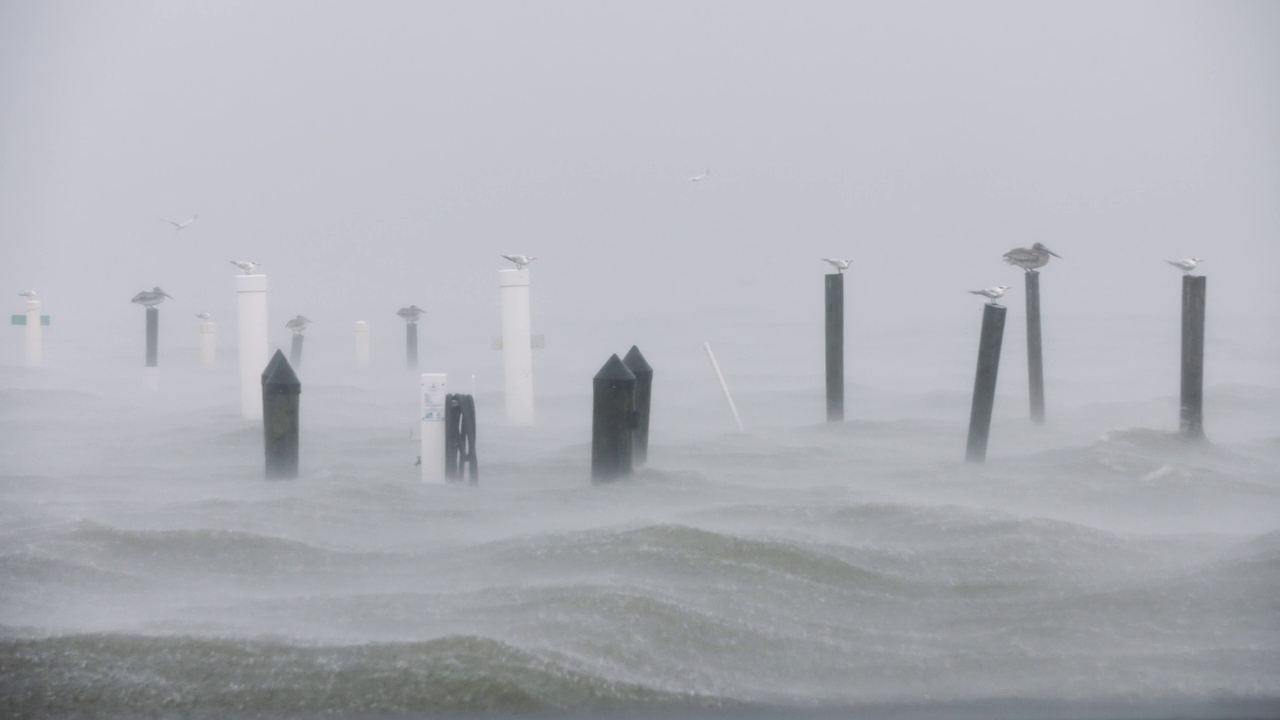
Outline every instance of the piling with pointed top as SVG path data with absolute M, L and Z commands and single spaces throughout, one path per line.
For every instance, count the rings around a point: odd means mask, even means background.
M 644 466 L 647 462 L 647 452 L 649 432 L 653 370 L 637 346 L 632 346 L 622 361 L 636 378 L 635 393 L 635 428 L 633 432 L 632 448 L 633 466 Z
M 292 366 L 296 368 L 300 368 L 304 341 L 304 336 L 300 333 L 294 333 L 292 337 L 291 347 L 291 351 L 289 360 Z
M 1207 277 L 1187 274 L 1183 276 L 1182 283 L 1180 425 L 1180 435 L 1187 439 L 1197 440 L 1205 437 L 1203 426 L 1203 395 L 1205 318 Z
M 844 328 L 843 273 L 838 273 L 825 274 L 825 349 L 826 371 L 826 405 L 828 422 L 842 422 L 844 418 Z
M 977 367 L 971 411 L 966 457 L 967 462 L 984 462 L 986 456 L 1006 314 L 1006 307 L 988 303 L 984 307 Z
M 267 479 L 292 479 L 297 477 L 299 462 L 299 404 L 301 387 L 297 376 L 281 351 L 277 350 L 261 375 L 262 404 L 265 458 L 265 473 Z
M 146 308 L 146 354 L 145 367 L 151 368 L 158 367 L 158 309 L 152 305 Z
M 1044 424 L 1045 418 L 1044 379 L 1041 325 L 1039 272 L 1034 269 L 1025 273 L 1026 285 L 1027 347 L 1030 412 L 1031 420 L 1038 424 Z
M 633 432 L 635 428 L 635 411 L 636 377 L 617 355 L 613 354 L 593 379 L 592 474 L 592 482 L 597 483 L 613 481 L 631 475 L 633 466 Z

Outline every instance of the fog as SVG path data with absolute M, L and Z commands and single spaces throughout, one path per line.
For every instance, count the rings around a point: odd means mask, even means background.
M 1128 710 L 1257 698 L 1273 711 L 1280 636 L 1273 605 L 1280 484 L 1280 7 L 1274 3 L 760 2 L 0 2 L 0 285 L 19 314 L 22 290 L 37 289 L 47 315 L 43 369 L 23 368 L 23 329 L 10 326 L 0 338 L 4 572 L 13 583 L 0 602 L 5 664 L 24 663 L 22 712 L 35 712 L 29 688 L 92 688 L 105 699 L 72 710 L 128 715 L 170 698 L 166 712 L 255 713 L 464 709 L 821 707 L 969 701 L 1118 702 Z M 271 347 L 287 347 L 292 316 L 311 317 L 303 369 L 303 477 L 263 488 L 258 427 L 237 415 L 235 269 L 228 260 L 256 260 L 269 277 Z M 475 376 L 484 482 L 470 495 L 415 482 L 416 377 L 404 371 L 403 326 L 396 309 L 422 306 L 422 371 L 445 371 L 464 392 Z M 652 466 L 608 496 L 589 484 L 590 377 L 607 358 L 638 344 L 656 369 Z M 539 424 L 527 430 L 504 423 L 497 278 L 505 252 L 531 255 L 533 331 L 547 339 L 533 359 Z M 182 637 L 222 643 L 176 665 L 196 677 L 255 647 L 312 699 L 212 701 L 228 682 L 85 680 L 63 655 L 157 672 L 190 647 Z M 450 662 L 528 693 L 528 702 L 473 687 L 379 703 L 371 679 L 334 698 L 319 692 L 299 645 L 370 650 L 331 661 L 367 679 L 396 666 L 400 642 L 425 671 L 402 687 L 430 685 Z M 1177 444 L 1179 272 L 1162 261 L 1194 256 L 1208 280 L 1205 447 Z M 960 465 L 982 303 L 967 290 L 1013 285 L 989 465 Z M 1062 256 L 1041 269 L 1049 426 L 1027 423 L 1023 274 L 1000 256 L 1040 241 Z M 823 426 L 822 257 L 845 257 L 847 424 Z M 161 306 L 161 391 L 143 391 L 143 312 L 128 299 L 157 285 L 174 296 Z M 749 430 L 738 437 L 701 350 L 714 345 Z M 219 369 L 199 371 L 197 313 L 211 311 L 220 330 Z M 372 369 L 353 369 L 353 322 L 371 323 Z M 103 646 L 62 648 L 85 633 L 106 633 Z M 824 627 L 830 606 L 863 618 Z

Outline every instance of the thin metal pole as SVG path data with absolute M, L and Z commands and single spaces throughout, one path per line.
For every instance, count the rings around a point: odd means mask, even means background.
M 738 428 L 739 432 L 745 432 L 745 428 L 720 368 L 709 343 L 705 341 L 704 348 L 714 372 L 732 413 Z

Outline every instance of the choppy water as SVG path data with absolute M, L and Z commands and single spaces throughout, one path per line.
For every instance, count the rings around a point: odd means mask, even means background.
M 853 384 L 847 424 L 822 425 L 819 386 L 800 376 L 738 379 L 739 401 L 752 428 L 738 436 L 706 375 L 663 373 L 663 357 L 649 354 L 658 371 L 651 463 L 631 481 L 595 488 L 589 484 L 589 403 L 585 384 L 545 383 L 536 430 L 504 427 L 498 394 L 480 392 L 480 487 L 422 486 L 413 465 L 414 386 L 409 376 L 304 381 L 303 472 L 293 483 L 262 481 L 260 431 L 238 418 L 232 371 L 167 370 L 161 393 L 138 395 L 136 373 L 5 369 L 0 414 L 4 437 L 0 495 L 0 715 L 24 717 L 55 715 L 246 717 L 336 713 L 353 716 L 479 711 L 513 715 L 562 711 L 740 716 L 840 715 L 850 708 L 872 717 L 1277 716 L 1280 704 L 1280 388 L 1253 383 L 1212 385 L 1209 444 L 1188 446 L 1165 432 L 1177 419 L 1172 397 L 1057 402 L 1044 429 L 1029 425 L 1015 387 L 999 403 L 989 463 L 962 464 L 968 386 L 903 394 Z

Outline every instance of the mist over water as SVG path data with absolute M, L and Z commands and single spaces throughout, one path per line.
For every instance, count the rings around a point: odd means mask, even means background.
M 48 315 L 42 368 L 23 367 L 23 328 L 0 333 L 0 714 L 11 716 L 193 717 L 388 716 L 453 713 L 764 717 L 1266 717 L 1280 715 L 1280 221 L 1273 200 L 1280 191 L 1280 13 L 1268 3 L 1009 4 L 416 4 L 158 2 L 0 6 L 0 288 L 38 289 Z M 301 476 L 290 482 L 264 481 L 261 425 L 240 419 L 232 259 L 260 261 L 269 279 L 271 347 L 289 348 L 288 318 L 310 317 L 302 365 Z M 623 483 L 590 485 L 591 375 L 635 343 L 656 370 L 649 464 Z M 404 370 L 404 326 L 395 309 L 422 306 L 420 363 L 478 401 L 479 487 L 425 485 L 418 480 L 418 376 Z M 502 252 L 538 255 L 532 274 L 536 426 L 505 423 L 496 272 Z M 1161 260 L 1196 255 L 1208 280 L 1204 444 L 1178 440 L 1179 273 Z M 962 463 L 982 302 L 965 290 L 1012 284 L 988 462 Z M 1048 424 L 1028 422 L 1022 272 L 999 261 L 1002 252 L 1040 240 L 1062 255 L 1041 272 Z M 846 279 L 846 423 L 824 424 L 821 257 L 854 257 Z M 158 284 L 175 297 L 160 306 L 160 388 L 143 389 L 143 313 L 128 298 Z M 739 434 L 701 348 L 711 342 L 747 428 Z M 198 311 L 219 325 L 218 368 L 200 369 Z M 370 322 L 372 367 L 355 370 L 354 321 Z

